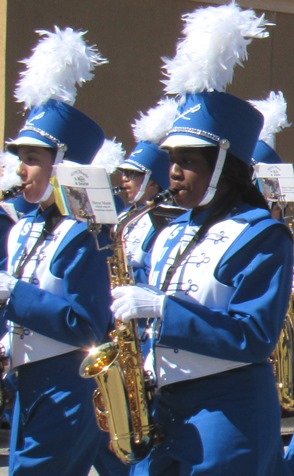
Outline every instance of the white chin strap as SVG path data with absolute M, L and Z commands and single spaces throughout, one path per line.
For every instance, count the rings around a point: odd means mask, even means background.
M 51 183 L 49 183 L 42 197 L 36 202 L 34 203 L 41 203 L 47 201 L 50 197 L 54 189 Z
M 42 197 L 36 202 L 34 203 L 41 203 L 47 201 L 50 197 L 54 190 L 54 188 L 51 183 L 49 183 Z M 64 155 L 65 151 L 61 149 L 58 149 L 57 152 L 54 163 L 54 165 L 57 165 L 62 162 Z M 53 166 L 51 177 L 55 175 L 55 170 Z
M 139 201 L 142 197 L 144 194 L 152 172 L 150 171 L 146 171 L 145 174 L 143 181 L 139 190 L 133 200 L 130 200 L 130 203 L 135 203 Z
M 209 185 L 201 201 L 196 207 L 203 206 L 209 204 L 214 197 L 216 192 L 218 183 L 222 172 L 226 157 L 228 148 L 229 149 L 230 145 L 229 141 L 225 139 L 222 139 L 219 144 L 219 150 L 217 159 L 213 173 L 211 177 Z

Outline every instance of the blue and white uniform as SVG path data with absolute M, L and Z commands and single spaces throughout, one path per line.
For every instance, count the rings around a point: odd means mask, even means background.
M 89 472 L 99 445 L 101 434 L 95 420 L 92 397 L 96 385 L 93 379 L 84 379 L 79 376 L 79 367 L 88 348 L 105 340 L 111 325 L 109 282 L 105 251 L 97 251 L 96 244 L 86 225 L 67 217 L 58 222 L 54 230 L 35 250 L 24 266 L 22 276 L 15 285 L 8 304 L 4 309 L 4 316 L 8 323 L 11 342 L 11 362 L 18 375 L 18 389 L 13 419 L 10 473 L 16 475 L 50 475 L 54 474 L 87 476 Z M 52 206 L 43 212 L 39 209 L 20 220 L 11 230 L 8 243 L 9 255 L 7 272 L 14 273 L 21 258 L 29 254 L 41 231 Z M 100 244 L 107 243 L 108 235 L 105 229 L 99 235 Z
M 132 224 L 127 227 L 124 237 L 127 257 L 129 265 L 135 268 L 144 266 L 144 260 L 156 237 L 157 232 L 152 222 L 149 214 L 147 213 L 141 218 L 136 221 Z M 123 220 L 127 213 L 128 212 L 123 212 L 118 219 Z M 131 208 L 126 211 L 133 209 Z
M 268 211 L 240 203 L 226 219 L 212 226 L 204 238 L 177 267 L 167 288 L 168 297 L 162 320 L 157 322 L 153 352 L 146 359 L 146 369 L 156 368 L 158 391 L 154 404 L 154 419 L 165 431 L 164 441 L 152 450 L 150 455 L 132 469 L 133 475 L 222 475 L 231 476 L 286 475 L 290 474 L 283 457 L 283 450 L 280 435 L 280 416 L 278 398 L 273 370 L 268 360 L 279 338 L 291 289 L 292 251 L 293 243 L 289 232 L 284 225 L 272 219 Z M 175 220 L 157 238 L 150 256 L 149 283 L 161 289 L 168 267 L 173 264 L 178 250 L 182 252 L 212 210 L 208 209 L 193 216 L 193 212 L 188 212 Z
M 28 203 L 22 196 L 12 199 L 8 200 L 4 205 L 0 206 L 0 264 L 1 268 L 6 269 L 5 263 L 7 256 L 7 238 L 10 230 L 16 221 L 9 215 L 5 209 L 6 205 L 12 206 L 17 220 L 19 219 L 19 217 L 31 211 L 36 208 L 36 205 Z
M 168 204 L 167 205 L 163 204 L 144 215 L 133 223 L 126 227 L 124 238 L 127 260 L 128 258 L 128 264 L 133 268 L 136 281 L 141 283 L 149 279 L 145 277 L 145 259 L 148 253 L 151 249 L 158 235 L 162 229 L 166 227 L 173 217 L 183 214 L 186 211 L 180 207 Z M 130 207 L 120 214 L 119 219 L 121 221 L 127 216 L 128 212 L 132 212 L 133 207 Z

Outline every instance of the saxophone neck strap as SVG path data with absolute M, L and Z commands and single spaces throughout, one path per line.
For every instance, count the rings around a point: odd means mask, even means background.
M 61 214 L 57 206 L 55 204 L 52 209 L 46 219 L 43 227 L 41 233 L 28 254 L 25 253 L 20 260 L 16 269 L 12 276 L 17 278 L 21 278 L 23 274 L 24 269 L 26 265 L 30 260 L 34 254 L 36 250 L 46 239 L 50 235 L 51 235 L 54 230 L 62 220 L 64 218 Z
M 180 251 L 180 246 L 179 248 L 176 255 L 175 259 L 172 265 L 168 268 L 161 290 L 165 292 L 169 286 L 170 282 L 178 267 L 187 257 L 191 252 L 194 247 L 196 247 L 199 241 L 199 230 L 197 230 L 197 231 L 182 253 Z

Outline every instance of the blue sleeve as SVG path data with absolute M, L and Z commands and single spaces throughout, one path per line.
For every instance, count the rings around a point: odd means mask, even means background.
M 288 305 L 291 291 L 292 275 L 293 245 L 290 235 L 283 226 L 278 225 L 267 229 L 246 243 L 246 236 L 243 241 L 245 244 L 226 260 L 226 254 L 222 259 L 216 272 L 217 279 L 226 285 L 233 286 L 234 291 L 226 311 L 213 310 L 194 301 L 181 299 L 174 297 L 168 297 L 158 343 L 173 348 L 179 348 L 194 352 L 219 358 L 244 362 L 262 362 L 270 356 L 276 345 L 282 328 Z
M 148 253 L 146 255 L 144 259 L 144 266 L 142 267 L 137 267 L 134 269 L 134 273 L 135 283 L 138 283 L 147 284 L 150 270 L 151 262 L 152 249 L 150 249 Z
M 150 259 L 152 251 L 153 246 L 159 232 L 152 226 L 144 241 L 142 245 L 142 250 L 147 253 L 144 259 L 144 264 L 141 266 L 137 266 L 133 267 L 133 270 L 135 283 L 148 283 L 148 279 L 150 267 Z
M 106 259 L 108 253 L 104 251 L 97 251 L 95 242 L 91 234 L 85 231 L 67 244 L 60 254 L 56 256 L 51 266 L 51 272 L 57 277 L 63 280 L 64 292 L 64 297 L 58 296 L 46 290 L 41 289 L 34 285 L 23 281 L 17 282 L 5 311 L 5 318 L 53 339 L 78 347 L 93 345 L 105 340 L 111 324 L 110 299 L 110 286 Z

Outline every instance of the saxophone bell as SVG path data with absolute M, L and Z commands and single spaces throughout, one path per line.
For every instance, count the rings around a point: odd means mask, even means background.
M 141 405 L 146 397 L 143 392 L 143 385 L 140 386 L 140 391 L 138 396 L 135 383 L 126 385 L 128 365 L 133 378 L 140 379 L 142 366 L 141 359 L 136 364 L 137 356 L 125 356 L 124 367 L 121 362 L 121 352 L 118 346 L 113 342 L 108 342 L 92 350 L 82 363 L 80 369 L 80 376 L 84 378 L 94 377 L 98 386 L 93 396 L 94 409 L 98 425 L 102 431 L 110 432 L 111 437 L 110 446 L 113 452 L 125 463 L 133 464 L 146 457 L 155 443 L 157 436 L 155 432 L 155 425 L 149 423 L 148 409 Z M 146 374 L 144 379 L 146 395 L 151 388 Z
M 101 376 L 106 374 L 106 373 L 118 357 L 119 349 L 111 342 L 110 342 L 95 348 L 91 349 L 88 355 L 81 364 L 79 372 L 80 376 L 84 378 L 95 378 L 96 383 L 98 383 L 98 387 L 95 391 L 93 397 L 94 408 L 97 422 L 102 431 L 110 432 L 108 413 L 106 410 L 106 406 L 100 389 L 102 384 L 101 380 Z

